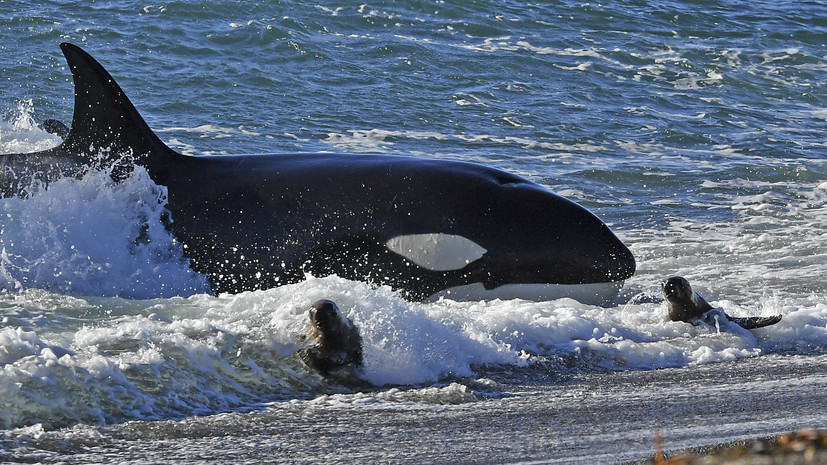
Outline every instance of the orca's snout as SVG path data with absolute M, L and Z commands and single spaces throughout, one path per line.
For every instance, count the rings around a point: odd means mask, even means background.
M 610 281 L 623 281 L 633 276 L 636 270 L 636 261 L 633 254 L 623 242 L 612 233 L 610 238 L 607 240 L 606 249 L 604 253 L 605 260 L 602 263 L 602 274 Z
M 545 244 L 538 249 L 545 252 L 547 262 L 550 266 L 549 273 L 559 284 L 576 284 L 621 282 L 633 276 L 636 270 L 636 261 L 631 251 L 623 242 L 602 220 L 585 208 L 571 201 L 552 194 L 539 192 L 535 196 L 535 208 L 545 204 L 545 211 L 555 212 L 553 215 L 537 217 L 535 227 L 538 232 L 537 243 Z

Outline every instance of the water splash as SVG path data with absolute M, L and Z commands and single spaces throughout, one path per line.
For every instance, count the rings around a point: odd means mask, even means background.
M 60 138 L 45 131 L 36 123 L 33 101 L 29 100 L 19 100 L 14 107 L 5 111 L 0 119 L 0 154 L 13 153 L 25 153 L 45 150 L 53 147 L 62 142 Z
M 205 278 L 192 272 L 183 256 L 183 248 L 164 227 L 166 191 L 152 182 L 145 170 L 137 167 L 128 178 L 116 183 L 106 170 L 92 170 L 80 179 L 65 178 L 52 183 L 48 189 L 36 189 L 29 198 L 0 198 L 0 285 L 9 291 L 36 288 L 74 295 L 117 295 L 136 298 L 158 296 L 188 295 L 209 290 Z

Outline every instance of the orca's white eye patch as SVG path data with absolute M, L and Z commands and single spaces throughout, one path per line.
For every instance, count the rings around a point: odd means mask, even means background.
M 436 233 L 395 236 L 384 244 L 388 249 L 406 258 L 420 267 L 434 271 L 441 271 L 458 270 L 479 259 L 488 251 L 471 240 L 458 235 Z

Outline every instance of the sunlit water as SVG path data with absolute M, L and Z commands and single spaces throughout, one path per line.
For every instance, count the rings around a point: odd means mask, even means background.
M 810 427 L 827 427 L 827 283 L 827 91 L 827 8 L 819 3 L 771 4 L 649 2 L 608 5 L 558 2 L 531 6 L 511 3 L 293 4 L 174 3 L 166 5 L 3 2 L 0 8 L 0 153 L 38 151 L 60 143 L 40 128 L 45 118 L 71 122 L 72 80 L 57 45 L 63 40 L 81 44 L 111 72 L 158 135 L 176 149 L 190 154 L 325 151 L 393 153 L 476 161 L 526 176 L 596 212 L 634 252 L 639 268 L 614 307 L 600 308 L 569 300 L 409 303 L 388 289 L 328 276 L 252 294 L 209 296 L 204 278 L 191 272 L 178 242 L 162 227 L 165 192 L 140 169 L 119 184 L 101 170 L 0 202 L 0 460 L 54 463 L 262 462 L 409 463 L 481 462 L 612 463 L 651 455 L 658 432 L 667 448 L 698 446 Z M 333 298 L 360 329 L 366 360 L 356 383 L 321 378 L 296 357 L 308 305 L 317 298 Z M 647 298 L 657 293 L 659 280 L 674 273 L 687 277 L 701 294 L 733 316 L 784 314 L 780 324 L 751 332 L 727 324 L 695 326 L 667 321 L 664 305 Z

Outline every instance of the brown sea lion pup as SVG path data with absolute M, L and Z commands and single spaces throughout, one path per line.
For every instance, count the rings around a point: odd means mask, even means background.
M 324 374 L 329 373 L 340 368 L 362 366 L 362 341 L 358 330 L 348 318 L 341 313 L 338 307 L 332 300 L 319 300 L 312 305 L 309 311 L 308 333 L 305 340 L 313 345 L 300 350 L 299 354 L 306 364 Z
M 672 321 L 692 322 L 696 319 L 702 318 L 705 313 L 714 309 L 705 299 L 693 291 L 689 283 L 684 277 L 674 276 L 661 283 L 662 293 L 667 302 L 669 316 Z M 724 314 L 728 320 L 746 329 L 755 329 L 775 324 L 782 320 L 781 314 L 768 317 L 734 317 Z

